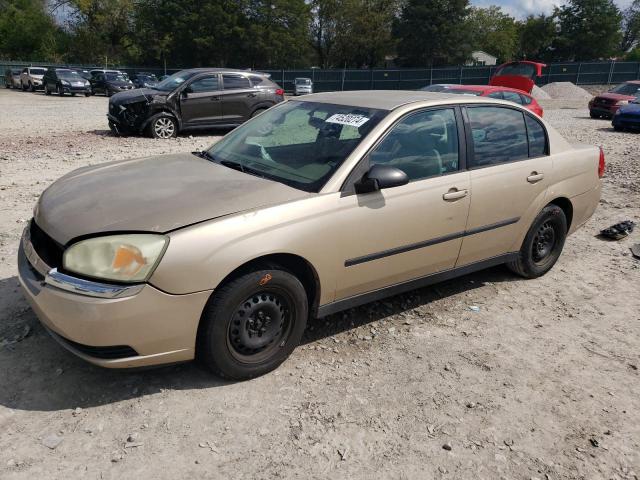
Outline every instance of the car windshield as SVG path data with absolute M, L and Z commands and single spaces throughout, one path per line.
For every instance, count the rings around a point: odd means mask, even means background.
M 311 80 L 306 78 L 297 78 L 299 79 L 295 79 L 295 84 L 298 85 L 309 85 L 311 84 Z
M 213 161 L 244 172 L 277 181 L 298 189 L 310 192 L 318 192 L 368 133 L 387 115 L 388 111 L 358 107 L 311 102 L 289 101 L 268 110 L 230 133 L 208 150 L 206 154 Z
M 46 69 L 36 68 L 32 68 L 31 67 L 30 72 L 32 75 L 44 75 L 46 71 L 44 70 Z
M 640 91 L 640 84 L 624 83 L 610 90 L 610 93 L 614 93 L 623 95 L 636 96 Z
M 163 91 L 173 91 L 190 78 L 194 76 L 198 72 L 178 72 L 163 80 L 154 87 L 155 89 Z
M 121 73 L 110 72 L 106 72 L 105 75 L 105 79 L 108 81 L 115 81 L 124 82 L 128 81 L 128 77 Z
M 480 91 L 461 88 L 451 88 L 446 90 L 447 93 L 465 95 L 481 96 L 482 92 Z
M 537 69 L 535 65 L 524 63 L 516 62 L 518 63 L 509 64 L 497 70 L 495 76 L 521 76 L 533 79 L 537 73 Z
M 57 71 L 57 74 L 59 78 L 67 80 L 76 81 L 80 81 L 84 79 L 77 73 L 72 71 L 68 71 L 62 70 L 64 71 Z
M 145 82 L 156 82 L 158 81 L 155 75 L 138 75 L 138 79 Z

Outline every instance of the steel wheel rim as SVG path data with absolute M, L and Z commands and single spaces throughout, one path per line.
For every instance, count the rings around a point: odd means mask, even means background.
M 154 131 L 158 137 L 163 138 L 168 138 L 172 137 L 175 131 L 175 126 L 172 120 L 165 118 L 159 118 L 154 124 Z
M 557 238 L 555 230 L 551 222 L 547 221 L 541 225 L 533 239 L 532 252 L 532 259 L 537 264 L 543 263 L 545 261 L 550 257 L 554 251 L 557 242 L 556 238 Z
M 243 363 L 253 364 L 262 362 L 268 359 L 285 344 L 292 328 L 295 315 L 295 310 L 292 298 L 284 292 L 269 290 L 263 290 L 250 296 L 237 306 L 231 316 L 227 330 L 227 345 L 232 356 L 237 360 Z

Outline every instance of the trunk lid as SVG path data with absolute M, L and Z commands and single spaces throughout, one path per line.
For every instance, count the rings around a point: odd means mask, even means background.
M 501 65 L 497 68 L 489 83 L 492 86 L 500 86 L 518 89 L 527 93 L 531 93 L 535 84 L 535 78 L 542 76 L 542 68 L 547 67 L 543 63 L 527 61 L 520 61 L 518 62 L 512 62 Z

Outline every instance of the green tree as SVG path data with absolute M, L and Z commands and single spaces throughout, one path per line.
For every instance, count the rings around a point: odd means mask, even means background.
M 623 12 L 622 27 L 622 38 L 620 46 L 621 52 L 627 52 L 638 44 L 640 37 L 640 0 L 634 0 L 630 6 Z
M 55 60 L 61 57 L 65 34 L 55 23 L 46 10 L 44 1 L 36 0 L 0 0 L 0 58 L 30 60 Z
M 609 58 L 617 53 L 621 38 L 621 12 L 612 0 L 570 0 L 566 4 L 555 9 L 559 30 L 555 45 L 555 58 L 559 60 L 584 61 Z
M 465 29 L 471 40 L 472 48 L 482 50 L 495 56 L 502 62 L 514 59 L 517 53 L 518 47 L 518 27 L 515 19 L 509 15 L 503 12 L 501 8 L 497 6 L 490 6 L 487 8 L 471 8 L 469 15 L 467 19 Z
M 542 14 L 537 16 L 530 15 L 519 24 L 519 56 L 525 59 L 545 61 L 550 60 L 553 54 L 552 49 L 553 44 L 556 37 L 556 26 L 554 17 Z
M 397 51 L 402 64 L 415 67 L 436 64 L 455 64 L 463 62 L 469 58 L 471 47 L 464 28 L 465 20 L 469 11 L 469 0 L 407 0 L 403 7 L 395 24 L 394 33 L 398 40 Z

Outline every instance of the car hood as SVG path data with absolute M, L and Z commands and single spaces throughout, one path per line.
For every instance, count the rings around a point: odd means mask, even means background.
M 635 96 L 632 96 L 614 93 L 608 92 L 604 93 L 596 96 L 596 99 L 603 99 L 619 101 L 622 100 L 630 100 L 635 99 Z
M 127 86 L 133 86 L 133 84 L 128 82 L 122 81 L 107 81 L 105 82 L 109 85 L 120 87 Z
M 157 90 L 149 88 L 139 88 L 137 89 L 133 89 L 117 93 L 110 98 L 110 103 L 116 105 L 121 105 L 145 101 L 149 101 L 155 97 L 166 97 L 169 92 L 161 92 Z
M 195 223 L 264 206 L 277 204 L 312 195 L 283 184 L 242 173 L 190 154 L 175 154 L 109 163 L 78 169 L 62 177 L 43 192 L 33 215 L 38 226 L 59 243 L 65 245 L 75 238 L 98 233 L 133 231 L 166 232 Z
M 627 114 L 636 115 L 640 116 L 640 104 L 636 103 L 629 103 L 631 104 L 620 106 L 619 112 L 622 114 Z

